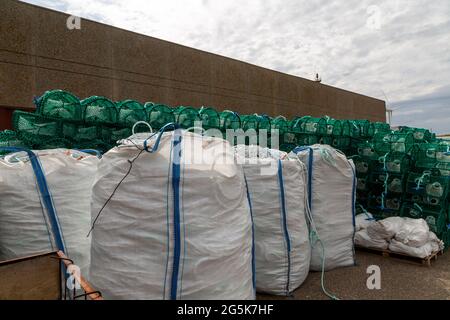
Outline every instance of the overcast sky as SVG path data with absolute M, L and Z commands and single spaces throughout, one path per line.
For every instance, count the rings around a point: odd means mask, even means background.
M 450 133 L 450 0 L 395 0 L 383 1 L 347 0 L 257 0 L 244 1 L 234 0 L 191 0 L 187 1 L 153 0 L 28 0 L 24 1 L 162 39 L 241 60 L 268 68 L 310 79 L 319 72 L 323 83 L 386 100 L 388 108 L 394 109 L 393 124 L 426 127 L 440 133 Z

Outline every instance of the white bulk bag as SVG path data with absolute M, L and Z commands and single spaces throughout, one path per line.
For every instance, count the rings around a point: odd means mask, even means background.
M 92 207 L 93 223 L 91 262 L 91 281 L 93 286 L 101 291 L 105 298 L 114 299 L 254 299 L 253 248 L 251 214 L 247 197 L 242 167 L 235 165 L 232 146 L 224 139 L 208 137 L 180 130 L 162 133 L 150 137 L 137 135 L 123 141 L 121 145 L 110 150 L 102 157 L 93 190 Z
M 90 208 L 91 193 L 98 162 L 98 157 L 74 150 L 60 149 L 35 151 L 29 154 L 24 151 L 8 155 L 0 161 L 0 261 L 61 249 L 81 268 L 82 275 L 87 277 L 90 254 L 90 240 L 87 236 L 91 225 Z M 42 187 L 45 184 L 48 191 L 47 197 Z M 33 162 L 37 167 L 33 171 Z
M 322 270 L 323 250 L 325 261 L 325 270 L 330 270 L 339 267 L 351 266 L 355 264 L 354 242 L 355 224 L 355 193 L 356 183 L 354 166 L 352 161 L 339 151 L 327 145 L 315 145 L 306 147 L 298 147 L 291 153 L 291 157 L 298 156 L 308 169 L 308 194 L 312 217 L 316 227 L 318 235 L 324 245 L 324 251 L 319 243 L 313 244 L 311 263 L 310 269 L 316 271 Z
M 279 295 L 287 295 L 300 286 L 308 275 L 311 251 L 305 214 L 306 186 L 306 168 L 300 161 L 292 159 L 279 159 L 286 157 L 285 153 L 278 153 L 273 150 L 256 146 L 249 146 L 237 145 L 236 150 L 238 162 L 243 164 L 250 198 L 251 199 L 255 236 L 256 289 L 261 292 Z

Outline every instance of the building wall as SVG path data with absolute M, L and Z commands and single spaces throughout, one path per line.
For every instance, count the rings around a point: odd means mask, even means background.
M 372 98 L 228 58 L 82 19 L 80 30 L 69 30 L 66 26 L 68 15 L 39 7 L 11 0 L 0 0 L 0 129 L 8 127 L 10 110 L 18 108 L 33 110 L 32 98 L 50 89 L 60 89 L 67 90 L 82 98 L 92 95 L 102 95 L 114 100 L 130 98 L 143 102 L 152 101 L 171 105 L 212 106 L 219 110 L 231 109 L 242 113 L 265 113 L 272 116 L 281 114 L 289 118 L 299 115 L 321 116 L 326 115 L 337 118 L 368 119 L 375 121 L 385 121 L 385 101 Z

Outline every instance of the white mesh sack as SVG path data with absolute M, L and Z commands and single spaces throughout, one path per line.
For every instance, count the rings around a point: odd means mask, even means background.
M 280 159 L 287 155 L 255 146 L 245 146 L 239 145 L 235 147 L 238 162 L 243 164 L 250 198 L 251 200 L 255 234 L 256 289 L 260 292 L 281 295 L 287 295 L 300 286 L 308 275 L 311 251 L 309 242 L 308 227 L 305 216 L 306 186 L 306 168 L 300 161 L 292 159 Z
M 323 257 L 325 261 L 325 270 L 330 270 L 339 267 L 351 266 L 355 264 L 354 242 L 355 224 L 355 190 L 356 184 L 354 163 L 339 151 L 327 145 L 317 145 L 295 148 L 289 156 L 297 157 L 306 165 L 308 172 L 308 196 L 312 219 L 315 224 L 318 236 L 322 243 L 323 247 L 318 243 L 313 244 L 310 269 L 316 271 L 322 270 Z
M 35 151 L 22 151 L 10 154 L 0 160 L 0 261 L 56 250 L 61 250 L 79 266 L 84 277 L 89 278 L 87 273 L 90 257 L 90 240 L 87 236 L 90 228 L 90 203 L 92 187 L 99 159 L 95 156 L 75 150 L 60 149 Z
M 168 132 L 164 132 L 171 124 L 150 137 L 138 135 L 122 141 L 121 145 L 110 150 L 102 158 L 93 191 L 92 206 L 93 224 L 91 262 L 91 283 L 108 299 L 255 299 L 253 260 L 253 237 L 251 215 L 242 167 L 235 165 L 232 146 L 223 139 L 203 136 L 178 129 Z

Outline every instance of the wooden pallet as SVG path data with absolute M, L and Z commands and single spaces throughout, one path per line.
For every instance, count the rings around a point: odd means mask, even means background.
M 417 264 L 421 264 L 430 267 L 431 265 L 431 261 L 433 260 L 437 260 L 438 256 L 443 254 L 443 250 L 435 252 L 428 256 L 429 257 L 421 258 L 411 256 L 401 253 L 391 251 L 387 249 L 383 250 L 379 249 L 375 249 L 358 246 L 355 246 L 355 248 L 361 251 L 363 251 L 382 255 L 384 257 L 389 257 L 404 260 L 402 261 L 407 261 L 412 262 Z

